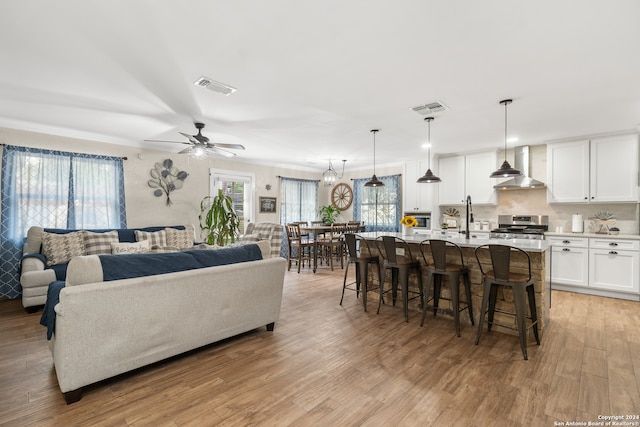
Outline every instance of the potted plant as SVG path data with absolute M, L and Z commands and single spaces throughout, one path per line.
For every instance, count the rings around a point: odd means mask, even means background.
M 216 197 L 207 196 L 203 199 L 200 204 L 201 211 L 199 217 L 200 225 L 206 244 L 223 246 L 234 243 L 239 233 L 239 218 L 233 208 L 233 202 L 231 196 L 225 195 L 220 188 Z
M 340 211 L 334 206 L 332 204 L 326 205 L 321 207 L 319 211 L 320 216 L 322 220 L 325 224 L 330 225 L 335 222 L 336 217 L 340 215 Z

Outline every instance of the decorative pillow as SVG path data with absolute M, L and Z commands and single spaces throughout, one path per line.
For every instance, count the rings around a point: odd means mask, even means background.
M 109 232 L 99 233 L 83 231 L 85 251 L 85 255 L 111 254 L 112 252 L 111 244 L 119 242 L 118 232 L 114 230 Z
M 83 236 L 83 232 L 74 232 L 66 234 L 61 234 L 42 232 L 42 253 L 47 259 L 47 265 L 49 266 L 68 263 L 74 256 L 81 256 L 85 254 L 85 250 Z
M 145 240 L 149 240 L 149 247 L 158 246 L 162 247 L 167 246 L 166 231 L 162 230 L 154 232 L 148 232 L 137 230 L 135 230 L 135 235 L 138 242 Z
M 185 230 L 180 230 L 172 228 L 165 228 L 167 244 L 170 247 L 174 247 L 180 249 L 184 249 L 193 247 L 194 243 L 194 229 L 191 225 L 185 227 Z
M 141 253 L 148 252 L 150 247 L 149 240 L 142 240 L 138 242 L 126 243 L 111 243 L 111 254 L 124 254 Z

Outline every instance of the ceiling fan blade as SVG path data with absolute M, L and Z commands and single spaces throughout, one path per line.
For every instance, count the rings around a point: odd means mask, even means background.
M 219 154 L 226 157 L 235 157 L 236 155 L 237 154 L 212 146 L 207 146 L 206 150 L 212 153 Z
M 178 152 L 178 154 L 185 154 L 189 152 L 189 151 L 193 149 L 193 146 L 186 148 Z
M 239 144 L 235 144 L 217 143 L 212 143 L 208 144 L 210 145 L 221 148 L 233 149 L 244 150 L 245 148 L 243 145 Z
M 178 132 L 182 135 L 189 139 L 189 141 L 190 141 L 195 144 L 199 144 L 200 142 L 196 139 L 195 139 L 193 135 L 189 135 L 189 134 L 182 132 Z
M 143 140 L 146 142 L 157 142 L 170 143 L 174 143 L 191 145 L 189 142 L 179 141 L 158 140 L 157 140 Z

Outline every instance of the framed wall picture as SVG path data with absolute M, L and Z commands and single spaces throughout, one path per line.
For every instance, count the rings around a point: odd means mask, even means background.
M 259 197 L 260 213 L 276 213 L 276 208 L 277 198 L 275 197 Z

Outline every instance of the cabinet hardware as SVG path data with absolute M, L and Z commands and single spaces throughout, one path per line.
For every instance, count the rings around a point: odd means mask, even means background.
M 569 244 L 572 243 L 568 240 L 563 240 L 562 243 L 565 244 Z
M 609 246 L 616 247 L 614 246 L 618 246 L 619 245 L 615 242 L 611 242 L 610 244 L 609 242 Z
M 566 252 L 570 252 L 570 249 L 568 248 L 563 248 L 562 251 Z
M 612 255 L 616 255 L 618 254 L 617 251 L 609 251 L 609 254 Z

